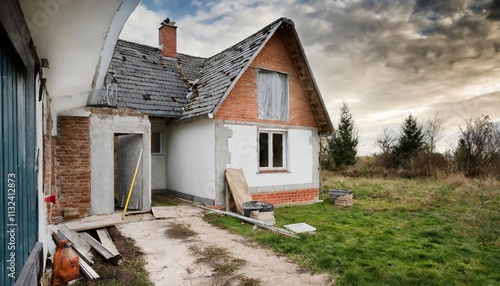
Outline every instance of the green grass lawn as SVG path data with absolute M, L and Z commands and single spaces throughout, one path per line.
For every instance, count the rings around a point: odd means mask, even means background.
M 493 180 L 470 180 L 457 176 L 441 180 L 375 179 L 337 177 L 333 176 L 324 179 L 324 188 L 347 188 L 353 190 L 355 201 L 353 207 L 343 208 L 336 207 L 328 201 L 328 191 L 324 192 L 324 202 L 305 206 L 282 207 L 274 210 L 278 226 L 292 223 L 305 222 L 317 228 L 317 233 L 313 235 L 302 235 L 299 240 L 261 230 L 253 231 L 251 226 L 230 217 L 223 217 L 212 214 L 206 215 L 206 220 L 214 224 L 251 238 L 298 262 L 302 266 L 316 273 L 327 272 L 333 277 L 337 285 L 500 285 L 500 182 Z

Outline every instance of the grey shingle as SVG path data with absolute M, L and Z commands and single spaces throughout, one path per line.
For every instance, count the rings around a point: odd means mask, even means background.
M 186 95 L 188 91 L 186 83 L 182 79 L 175 60 L 161 57 L 159 49 L 125 41 L 119 40 L 115 48 L 112 60 L 108 72 L 113 76 L 117 83 L 118 95 L 117 102 L 118 108 L 130 108 L 137 112 L 156 116 L 175 117 L 180 117 L 187 102 Z

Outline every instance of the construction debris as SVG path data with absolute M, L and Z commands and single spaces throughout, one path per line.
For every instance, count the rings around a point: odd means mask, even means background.
M 299 238 L 298 236 L 291 232 L 287 230 L 267 225 L 255 219 L 254 219 L 247 217 L 231 212 L 221 211 L 213 209 L 208 208 L 203 206 L 198 206 L 200 207 L 207 210 L 218 213 L 231 216 L 239 219 L 246 222 L 253 224 L 257 226 L 271 231 L 276 233 L 295 238 Z
M 89 234 L 85 232 L 84 232 L 80 234 L 84 240 L 88 242 L 97 252 L 107 260 L 111 262 L 116 265 L 122 265 L 123 263 L 123 258 L 120 253 L 114 252 L 113 252 L 107 248 Z
M 64 223 L 59 223 L 57 227 L 59 231 L 56 234 L 56 242 L 58 243 L 62 240 L 68 240 L 72 242 L 75 249 L 88 263 L 93 264 L 93 259 L 94 257 L 91 251 L 92 247 L 77 233 L 69 229 Z
M 91 247 L 87 242 L 80 237 L 78 233 L 75 233 L 70 230 L 66 228 L 61 224 L 57 226 L 59 227 L 59 231 L 53 233 L 53 238 L 58 245 L 62 241 L 69 240 L 73 245 L 78 254 L 86 258 L 84 259 L 79 258 L 78 264 L 82 273 L 90 280 L 101 278 L 98 274 L 85 260 L 86 260 L 93 264 L 92 260 L 94 256 L 90 251 Z M 64 233 L 68 234 L 72 239 L 68 239 Z M 89 252 L 85 252 L 87 248 Z M 73 241 L 77 242 L 76 245 Z M 60 230 L 63 229 L 63 232 Z
M 256 211 L 252 211 L 250 214 L 250 218 L 255 219 L 261 222 L 266 225 L 273 226 L 277 223 L 276 222 L 274 215 L 274 211 L 264 212 Z
M 118 255 L 119 255 L 119 251 L 118 251 L 109 234 L 106 228 L 96 229 L 97 234 L 102 245 L 106 248 L 112 253 Z
M 312 233 L 316 232 L 316 228 L 312 227 L 313 226 L 306 224 L 308 223 L 297 223 L 293 224 L 283 225 L 285 226 L 283 227 L 295 233 Z
M 89 265 L 82 259 L 79 259 L 79 262 L 80 270 L 84 275 L 87 279 L 92 280 L 100 278 L 99 274 Z

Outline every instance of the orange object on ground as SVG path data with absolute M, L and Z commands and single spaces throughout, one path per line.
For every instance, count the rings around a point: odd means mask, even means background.
M 78 254 L 74 251 L 68 240 L 63 240 L 57 245 L 56 250 L 54 256 L 52 277 L 51 282 L 51 286 L 66 285 L 70 281 L 76 279 L 80 276 L 79 269 L 79 258 Z

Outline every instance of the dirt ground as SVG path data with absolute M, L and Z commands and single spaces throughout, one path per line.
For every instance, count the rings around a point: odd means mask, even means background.
M 146 269 L 150 274 L 150 279 L 157 285 L 281 285 L 329 285 L 327 275 L 312 275 L 301 270 L 295 263 L 237 235 L 231 234 L 226 231 L 210 225 L 202 219 L 204 210 L 190 205 L 180 205 L 167 208 L 173 218 L 128 223 L 117 226 L 122 234 L 133 239 L 145 255 Z

